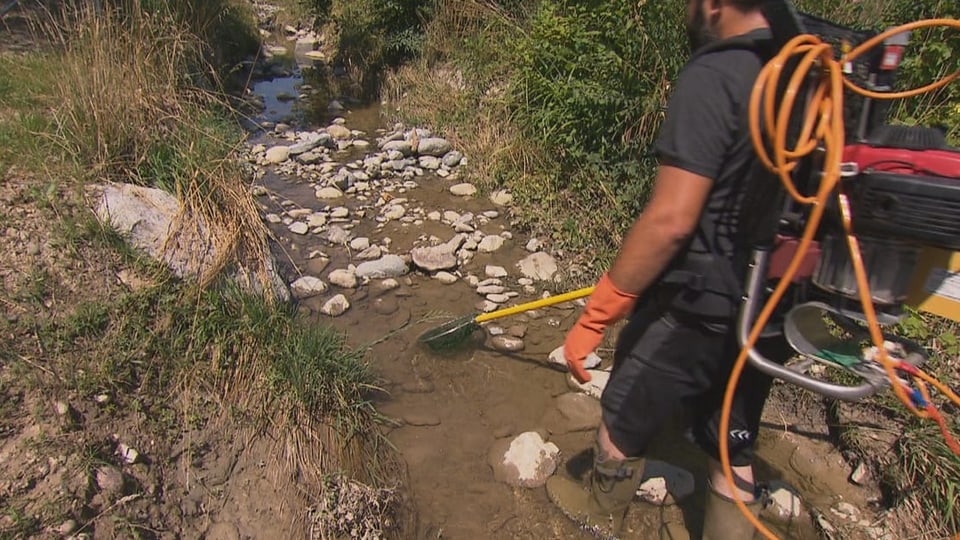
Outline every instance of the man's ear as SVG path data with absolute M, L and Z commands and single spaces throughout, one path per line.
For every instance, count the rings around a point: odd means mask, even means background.
M 724 0 L 706 0 L 706 8 L 705 12 L 707 17 L 707 20 L 715 24 L 720 20 L 720 11 L 723 7 Z

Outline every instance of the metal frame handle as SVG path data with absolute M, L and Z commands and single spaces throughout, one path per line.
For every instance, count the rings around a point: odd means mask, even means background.
M 754 367 L 765 374 L 775 377 L 830 398 L 848 401 L 856 401 L 872 395 L 886 386 L 883 382 L 869 380 L 857 386 L 850 386 L 835 384 L 816 379 L 777 363 L 765 357 L 755 348 L 751 348 L 748 353 L 748 362 Z M 742 348 L 747 341 L 755 318 L 765 282 L 769 252 L 765 250 L 754 250 L 748 270 L 746 288 L 737 322 L 737 339 Z

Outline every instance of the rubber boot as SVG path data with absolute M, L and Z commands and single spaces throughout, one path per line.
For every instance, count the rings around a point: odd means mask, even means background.
M 708 481 L 704 516 L 702 540 L 748 540 L 754 537 L 755 529 L 753 525 L 741 511 L 734 500 L 718 493 L 713 488 Z M 682 524 L 674 523 L 667 523 L 661 529 L 660 536 L 661 540 L 688 540 L 693 537 Z M 753 501 L 745 503 L 748 509 L 754 517 L 758 517 L 763 505 L 762 497 L 756 497 Z
M 641 482 L 645 458 L 630 458 L 620 461 L 604 457 L 598 446 L 595 446 L 595 457 L 592 471 L 586 488 L 582 483 L 561 475 L 555 475 L 548 479 L 546 486 L 547 493 L 551 501 L 562 510 L 564 514 L 597 538 L 608 539 L 616 539 L 620 533 L 627 510 Z

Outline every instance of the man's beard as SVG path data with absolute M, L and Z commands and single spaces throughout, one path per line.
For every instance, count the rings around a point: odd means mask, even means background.
M 708 44 L 718 39 L 718 37 L 708 23 L 706 17 L 702 4 L 698 3 L 692 19 L 686 26 L 686 32 L 691 53 Z

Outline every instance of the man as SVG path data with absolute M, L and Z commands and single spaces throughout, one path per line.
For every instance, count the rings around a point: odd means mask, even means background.
M 739 349 L 735 336 L 735 315 L 745 270 L 745 232 L 747 183 L 758 166 L 747 126 L 749 96 L 756 77 L 772 50 L 769 27 L 759 8 L 763 0 L 688 0 L 686 22 L 694 54 L 682 71 L 673 90 L 656 148 L 660 163 L 651 200 L 628 233 L 613 266 L 601 278 L 584 311 L 564 342 L 565 359 L 574 377 L 584 383 L 591 377 L 583 368 L 584 358 L 600 344 L 606 327 L 630 315 L 629 322 L 619 335 L 611 377 L 601 399 L 603 414 L 595 445 L 594 465 L 587 488 L 559 474 L 547 481 L 548 496 L 566 515 L 601 537 L 616 536 L 642 476 L 645 451 L 663 427 L 685 405 L 693 405 L 693 438 L 709 457 L 709 473 L 703 537 L 710 540 L 751 538 L 753 527 L 735 504 L 719 463 L 718 432 L 722 396 Z M 741 378 L 730 421 L 729 448 L 739 497 L 758 513 L 752 466 L 752 450 L 771 380 L 749 368 Z M 688 537 L 683 527 L 669 527 L 660 532 L 667 538 Z

